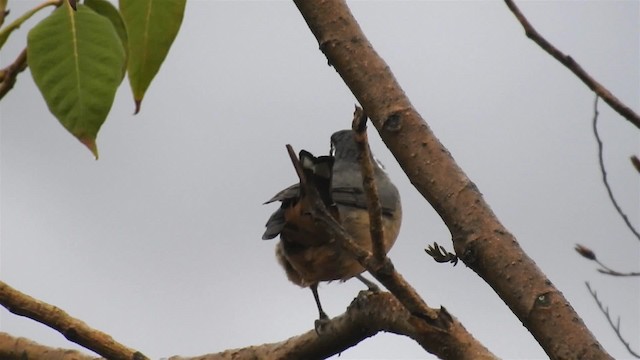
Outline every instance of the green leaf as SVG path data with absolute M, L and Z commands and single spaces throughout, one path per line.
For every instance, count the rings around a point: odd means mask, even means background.
M 28 34 L 27 47 L 27 59 L 32 75 L 50 110 L 58 119 L 64 127 L 90 149 L 97 159 L 96 136 L 110 109 L 118 86 L 121 82 L 125 56 L 124 49 L 113 25 L 107 18 L 98 14 L 86 6 L 79 4 L 75 12 L 66 1 L 65 4 L 35 26 Z
M 118 35 L 125 50 L 125 59 L 127 58 L 128 48 L 128 37 L 126 28 L 123 20 L 117 8 L 107 0 L 85 0 L 84 4 L 89 7 L 97 13 L 109 19 L 114 27 Z M 124 77 L 126 70 L 126 59 L 122 71 L 122 77 Z
M 186 0 L 118 0 L 121 13 L 125 22 L 129 38 L 128 76 L 136 105 L 136 114 L 139 110 L 141 102 L 145 93 L 165 58 L 179 30 L 183 17 Z

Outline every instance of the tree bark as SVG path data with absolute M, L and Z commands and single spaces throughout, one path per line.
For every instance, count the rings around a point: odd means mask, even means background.
M 74 350 L 54 348 L 42 345 L 25 338 L 19 337 L 14 337 L 6 333 L 0 332 L 0 359 L 7 360 L 23 360 L 27 359 L 50 360 L 97 360 L 98 358 L 86 355 Z
M 148 360 L 148 358 L 141 353 L 127 347 L 119 343 L 107 334 L 92 328 L 83 322 L 71 316 L 61 309 L 36 299 L 13 288 L 4 282 L 0 282 L 0 304 L 14 314 L 27 317 L 39 322 L 61 333 L 65 338 L 97 353 L 111 360 Z
M 472 181 L 467 177 L 414 108 L 386 64 L 369 43 L 344 1 L 338 0 L 308 1 L 293 0 L 318 42 L 321 50 L 358 100 L 377 129 L 381 137 L 415 187 L 439 214 L 451 232 L 455 250 L 462 261 L 486 281 L 528 329 L 551 359 L 596 359 L 611 358 L 603 349 L 562 294 L 523 251 L 512 234 L 501 224 Z

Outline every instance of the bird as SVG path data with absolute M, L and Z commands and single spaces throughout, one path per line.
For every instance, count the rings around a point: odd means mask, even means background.
M 276 257 L 290 281 L 301 287 L 311 289 L 319 314 L 319 321 L 327 321 L 328 317 L 322 308 L 318 293 L 318 283 L 337 280 L 344 281 L 356 277 L 372 290 L 377 290 L 377 285 L 361 275 L 365 270 L 359 262 L 339 244 L 327 229 L 314 221 L 309 210 L 311 204 L 300 183 L 296 183 L 279 192 L 263 204 L 280 201 L 280 207 L 269 217 L 262 239 L 267 240 L 280 236 L 280 240 L 276 246 Z M 357 244 L 368 251 L 372 251 L 372 245 L 366 196 L 363 186 L 359 160 L 359 151 L 352 130 L 341 130 L 332 134 L 330 155 L 316 157 L 304 150 L 300 151 L 300 161 L 308 182 L 317 189 L 319 195 L 332 217 L 336 219 Z M 386 254 L 394 244 L 399 233 L 402 217 L 402 210 L 399 192 L 377 161 L 371 161 L 374 165 L 374 177 L 378 190 L 382 211 L 382 221 L 384 232 L 384 249 Z

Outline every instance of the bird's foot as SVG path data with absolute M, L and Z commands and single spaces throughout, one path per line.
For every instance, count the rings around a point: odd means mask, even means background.
M 320 336 L 324 333 L 325 333 L 328 327 L 327 325 L 331 322 L 328 316 L 323 312 L 322 312 L 319 319 L 315 320 L 314 325 L 315 330 L 318 336 Z

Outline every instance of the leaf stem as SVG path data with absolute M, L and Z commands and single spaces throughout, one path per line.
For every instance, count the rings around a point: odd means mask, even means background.
M 26 21 L 34 15 L 34 14 L 48 6 L 60 6 L 63 0 L 46 0 L 35 7 L 28 11 L 24 14 L 2 29 L 0 29 L 0 49 L 5 43 L 9 36 L 13 31 L 17 29 Z

